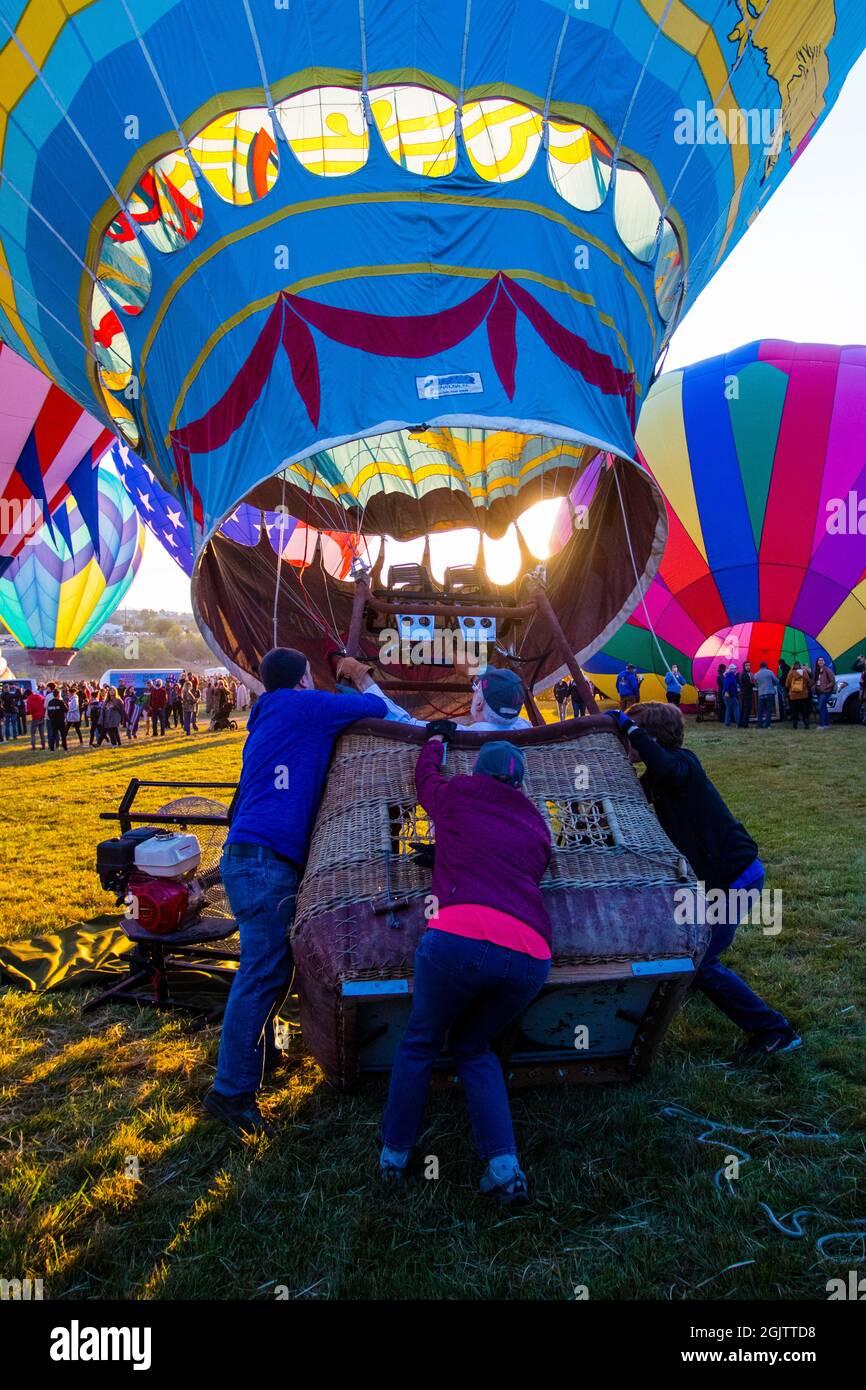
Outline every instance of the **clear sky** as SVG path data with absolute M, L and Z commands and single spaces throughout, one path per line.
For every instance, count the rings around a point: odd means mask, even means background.
M 853 70 L 833 111 L 780 188 L 688 314 L 672 340 L 665 368 L 679 367 L 764 337 L 841 344 L 866 342 L 866 161 L 863 156 L 863 133 L 866 128 L 866 54 Z M 143 562 L 124 606 L 190 611 L 189 580 L 148 533 Z

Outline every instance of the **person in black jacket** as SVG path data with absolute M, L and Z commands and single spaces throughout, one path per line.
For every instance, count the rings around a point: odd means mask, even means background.
M 689 862 L 704 890 L 708 908 L 711 890 L 722 890 L 721 921 L 714 925 L 706 953 L 698 969 L 695 983 L 701 992 L 749 1036 L 740 1054 L 746 1059 L 791 1051 L 801 1046 L 801 1039 L 784 1016 L 773 1009 L 718 958 L 732 943 L 740 918 L 735 914 L 743 892 L 761 892 L 766 874 L 755 842 L 733 815 L 694 753 L 683 748 L 684 722 L 680 708 L 655 701 L 635 705 L 627 714 L 611 711 L 610 716 L 626 734 L 637 759 L 646 765 L 642 786 L 666 835 Z M 714 921 L 707 910 L 707 922 Z
M 48 685 L 45 713 L 47 723 L 48 745 L 50 751 L 55 751 L 61 743 L 64 751 L 67 751 L 67 722 L 68 704 L 53 682 Z
M 727 668 L 724 663 L 719 663 L 717 670 L 716 684 L 717 696 L 716 709 L 718 722 L 724 723 L 725 717 L 724 683 Z
M 745 661 L 739 679 L 740 712 L 738 723 L 739 728 L 750 728 L 753 701 L 754 679 L 749 661 Z
M 566 707 L 570 692 L 570 687 L 569 682 L 566 678 L 562 678 L 554 684 L 553 693 L 557 706 L 560 722 L 566 718 Z

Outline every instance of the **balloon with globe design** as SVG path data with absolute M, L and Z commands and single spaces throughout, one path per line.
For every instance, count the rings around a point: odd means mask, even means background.
M 193 604 L 203 631 L 234 668 L 253 672 L 274 638 L 304 647 L 321 677 L 352 629 L 354 584 L 318 549 L 308 566 L 284 565 L 282 544 L 241 545 L 222 530 L 242 505 L 353 539 L 351 557 L 373 593 L 405 589 L 408 564 L 427 593 L 448 591 L 448 571 L 463 568 L 519 610 L 523 582 L 537 568 L 569 650 L 587 656 L 628 617 L 657 568 L 666 534 L 658 490 L 636 460 L 633 429 L 666 341 L 825 117 L 866 40 L 866 16 L 854 1 L 739 7 L 739 16 L 634 0 L 577 7 L 565 0 L 443 0 L 436 6 L 353 0 L 287 6 L 219 0 L 95 1 L 76 10 L 3 1 L 0 9 L 22 61 L 11 72 L 2 142 L 0 322 L 11 342 L 117 429 L 184 509 L 194 542 Z M 555 555 L 528 509 L 567 496 L 600 449 L 617 462 L 598 477 L 588 527 L 576 526 Z M 496 643 L 538 685 L 561 667 L 560 650 L 503 621 Z M 413 558 L 390 563 L 388 541 L 414 546 Z M 766 132 L 740 120 L 765 110 L 777 115 Z M 376 635 L 365 624 L 354 646 L 373 655 Z

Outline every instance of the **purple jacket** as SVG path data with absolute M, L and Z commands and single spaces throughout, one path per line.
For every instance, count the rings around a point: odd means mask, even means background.
M 551 855 L 550 833 L 545 820 L 525 794 L 519 789 L 485 775 L 446 777 L 440 770 L 443 745 L 434 740 L 423 747 L 416 766 L 415 779 L 419 802 L 435 822 L 436 853 L 431 889 L 441 909 L 459 904 L 479 904 L 507 913 L 533 928 L 551 945 L 551 925 L 539 886 Z

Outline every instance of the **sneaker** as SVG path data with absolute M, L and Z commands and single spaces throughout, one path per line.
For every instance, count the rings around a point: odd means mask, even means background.
M 399 1182 L 405 1178 L 408 1166 L 410 1151 L 402 1151 L 390 1149 L 385 1145 L 380 1153 L 379 1166 L 380 1177 L 389 1182 Z
M 504 1180 L 497 1180 L 488 1167 L 480 1180 L 480 1190 L 482 1194 L 495 1197 L 500 1203 L 509 1207 L 525 1206 L 529 1201 L 528 1183 L 525 1175 L 519 1168 L 512 1174 Z
M 264 1119 L 256 1102 L 254 1094 L 242 1095 L 233 1097 L 225 1096 L 211 1087 L 203 1098 L 203 1107 L 211 1116 L 218 1120 L 235 1133 L 241 1135 L 249 1134 L 269 1136 L 274 1132 Z
M 791 1027 L 787 1027 L 749 1035 L 748 1039 L 737 1051 L 737 1060 L 746 1062 L 791 1052 L 803 1046 L 802 1040 Z

